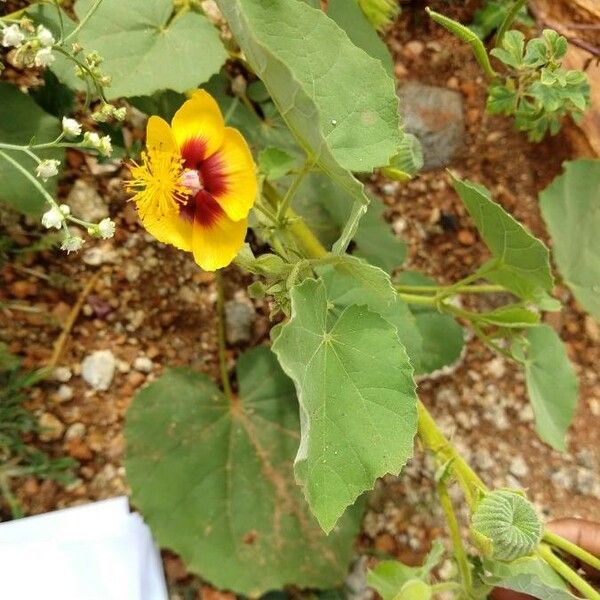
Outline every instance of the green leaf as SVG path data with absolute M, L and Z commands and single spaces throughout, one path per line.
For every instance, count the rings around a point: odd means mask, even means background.
M 427 374 L 452 364 L 459 360 L 464 346 L 464 336 L 463 329 L 457 321 L 449 315 L 441 314 L 430 309 L 414 313 L 416 324 L 422 339 L 422 353 L 418 362 L 417 374 Z
M 128 102 L 147 115 L 157 115 L 170 122 L 176 112 L 186 100 L 186 95 L 170 90 L 159 91 L 150 96 L 133 96 L 128 98 Z
M 415 359 L 411 356 L 417 375 L 428 374 L 455 363 L 461 356 L 464 346 L 464 335 L 463 328 L 452 316 L 440 313 L 433 307 L 414 304 L 409 307 L 414 316 L 416 325 L 421 337 L 422 343 L 420 356 Z M 397 280 L 399 284 L 406 285 L 431 286 L 436 285 L 436 281 L 418 272 L 405 271 L 401 273 Z
M 219 0 L 217 1 L 249 63 L 264 83 L 277 107 L 304 149 L 325 165 L 333 159 L 341 168 L 351 171 L 368 172 L 387 163 L 401 140 L 395 87 L 392 79 L 385 71 L 380 61 L 371 57 L 353 44 L 345 33 L 321 11 L 296 0 Z M 360 94 L 356 87 L 356 72 L 361 74 Z
M 600 189 L 600 160 L 581 159 L 576 161 L 566 162 L 564 166 L 564 174 L 556 178 L 540 195 L 540 204 L 543 217 L 553 242 L 553 257 L 564 282 L 572 291 L 575 297 L 582 307 L 600 320 L 600 235 L 600 205 L 598 201 L 598 189 Z
M 29 95 L 20 92 L 18 88 L 8 83 L 0 82 L 0 141 L 7 144 L 26 145 L 33 140 L 37 143 L 49 142 L 57 138 L 61 131 L 60 121 L 43 111 L 32 99 Z M 0 201 L 4 202 L 21 212 L 33 216 L 39 216 L 45 206 L 45 201 L 41 193 L 17 169 L 0 157 Z M 30 157 L 19 151 L 3 150 L 18 162 L 35 176 L 36 163 Z M 64 156 L 64 150 L 56 149 L 38 151 L 40 158 L 62 160 Z M 52 195 L 56 187 L 57 177 L 52 177 L 46 183 L 40 182 Z
M 400 146 L 388 165 L 382 169 L 382 174 L 393 179 L 404 181 L 411 178 L 414 175 L 423 167 L 424 162 L 422 148 L 421 144 L 417 137 L 409 133 L 405 133 Z
M 380 60 L 387 72 L 393 77 L 394 75 L 394 64 L 388 48 L 379 36 L 359 6 L 358 0 L 329 0 L 327 11 L 327 15 L 337 23 L 346 33 L 354 45 L 362 49 L 374 58 Z
M 502 48 L 495 48 L 491 50 L 491 54 L 500 60 L 505 64 L 516 69 L 520 67 L 523 61 L 525 48 L 524 35 L 521 31 L 517 30 L 506 31 L 502 40 Z
M 402 588 L 411 580 L 426 580 L 433 568 L 439 564 L 444 552 L 444 545 L 438 540 L 434 540 L 432 547 L 425 560 L 424 564 L 419 567 L 411 567 L 400 562 L 392 560 L 379 562 L 375 568 L 367 572 L 367 583 L 377 591 L 383 600 L 394 600 Z
M 350 216 L 350 197 L 345 190 L 321 173 L 311 173 L 306 178 L 296 196 L 294 203 L 295 210 L 303 217 L 322 243 L 328 248 L 338 238 L 344 224 Z M 353 253 L 388 272 L 401 265 L 406 257 L 406 244 L 393 234 L 384 218 L 384 206 L 380 199 L 373 197 L 371 202 L 354 235 L 355 248 Z
M 372 487 L 377 478 L 387 473 L 399 473 L 411 454 L 417 421 L 415 388 L 408 356 L 398 338 L 396 328 L 379 315 L 362 306 L 350 306 L 339 312 L 332 309 L 324 282 L 309 279 L 291 291 L 292 317 L 281 329 L 273 347 L 284 370 L 294 380 L 301 408 L 301 442 L 295 465 L 295 471 L 312 511 L 325 531 L 330 531 L 348 506 L 361 494 Z
M 417 370 L 422 353 L 422 342 L 420 333 L 417 327 L 415 318 L 406 304 L 397 295 L 392 285 L 388 274 L 381 269 L 350 256 L 343 256 L 337 263 L 316 267 L 317 272 L 326 285 L 328 300 L 339 308 L 343 308 L 354 305 L 364 305 L 374 312 L 379 314 L 396 327 L 399 339 L 405 348 L 412 364 Z
M 275 180 L 284 176 L 298 164 L 298 159 L 285 151 L 275 147 L 270 146 L 261 151 L 258 158 L 259 169 L 265 176 L 269 180 Z
M 112 99 L 122 97 L 151 95 L 157 91 L 167 89 L 184 92 L 207 80 L 220 69 L 227 57 L 216 28 L 201 14 L 191 11 L 172 17 L 174 3 L 170 0 L 103 0 L 98 9 L 80 33 L 78 42 L 88 51 L 96 50 L 104 59 L 100 70 L 112 78 L 112 83 L 106 90 L 107 98 Z M 84 89 L 84 83 L 73 76 L 73 64 L 62 59 L 56 61 L 53 70 L 60 79 L 78 89 Z M 77 0 L 75 11 L 79 18 L 86 14 L 94 0 Z M 57 22 L 50 11 L 53 7 L 47 5 L 45 15 Z M 55 24 L 53 30 L 58 33 Z
M 479 184 L 466 180 L 462 181 L 453 176 L 453 184 L 456 191 L 461 198 L 474 221 L 481 236 L 495 258 L 480 269 L 481 275 L 494 282 L 502 285 L 524 299 L 535 299 L 543 291 L 548 292 L 552 290 L 554 282 L 549 263 L 549 252 L 543 242 L 533 236 L 517 221 L 498 204 L 492 200 L 489 191 Z
M 479 318 L 484 322 L 488 324 L 506 328 L 522 328 L 536 326 L 540 320 L 539 314 L 522 307 L 511 305 L 501 307 L 489 312 L 479 314 Z
M 395 86 L 380 61 L 371 57 L 353 44 L 345 33 L 321 11 L 297 0 L 216 0 L 252 68 L 263 81 L 273 101 L 298 142 L 308 155 L 354 199 L 352 214 L 333 249 L 336 254 L 343 253 L 354 235 L 360 216 L 364 214 L 369 202 L 362 186 L 349 171 L 367 172 L 387 164 L 401 138 Z M 361 73 L 361 92 L 356 94 L 356 72 Z
M 282 372 L 271 352 L 264 346 L 241 355 L 237 365 L 239 396 L 231 403 L 206 376 L 186 369 L 171 370 L 138 394 L 128 412 L 125 433 L 127 441 L 126 468 L 134 503 L 149 524 L 158 543 L 179 553 L 188 567 L 216 586 L 252 597 L 290 584 L 302 587 L 332 587 L 343 581 L 352 552 L 352 544 L 359 527 L 360 514 L 352 510 L 329 536 L 324 536 L 311 514 L 294 479 L 292 464 L 299 440 L 298 409 L 292 384 Z
M 558 450 L 566 450 L 565 435 L 575 413 L 578 389 L 577 378 L 560 339 L 554 330 L 546 324 L 528 329 L 527 334 L 528 347 L 524 364 L 528 394 L 534 410 L 537 432 L 543 440 Z
M 567 585 L 557 573 L 545 562 L 541 559 L 536 557 L 524 557 L 509 563 L 487 559 L 483 561 L 484 572 L 481 577 L 486 584 L 532 595 L 537 598 L 543 598 L 547 600 L 576 600 L 577 597 L 570 593 Z

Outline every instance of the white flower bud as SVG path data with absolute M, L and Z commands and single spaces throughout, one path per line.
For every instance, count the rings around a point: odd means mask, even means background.
M 110 136 L 106 135 L 100 139 L 99 150 L 102 155 L 106 156 L 110 156 L 112 153 L 112 147 L 111 140 Z
M 84 132 L 83 143 L 86 147 L 97 149 L 100 145 L 100 136 L 95 132 Z
M 40 24 L 37 29 L 37 38 L 43 47 L 50 47 L 55 44 L 55 40 L 51 32 L 47 28 Z
M 82 130 L 81 124 L 76 120 L 72 118 L 62 117 L 62 123 L 63 133 L 68 137 L 76 137 L 80 135 Z
M 112 220 L 108 218 L 103 218 L 98 224 L 98 232 L 100 236 L 104 239 L 108 239 L 113 237 L 115 232 L 116 226 Z
M 80 250 L 84 243 L 84 241 L 81 237 L 77 236 L 67 236 L 63 241 L 61 245 L 61 249 L 67 252 L 68 255 L 71 252 Z
M 60 229 L 65 218 L 65 216 L 61 210 L 57 207 L 53 207 L 43 214 L 41 221 L 42 225 L 48 229 L 53 228 Z
M 71 211 L 69 206 L 66 204 L 62 204 L 59 206 L 60 210 L 65 217 L 69 215 Z
M 25 39 L 25 35 L 17 24 L 14 24 L 6 27 L 2 30 L 2 46 L 7 47 L 16 47 L 20 45 Z
M 60 161 L 52 159 L 48 159 L 43 161 L 37 166 L 36 171 L 37 176 L 45 181 L 50 178 L 58 174 L 58 166 L 60 165 Z
M 35 66 L 42 67 L 46 67 L 50 65 L 55 61 L 55 57 L 52 53 L 52 49 L 49 47 L 46 47 L 39 49 L 35 56 L 34 62 Z
M 126 115 L 126 107 L 122 107 L 114 110 L 113 113 L 114 118 L 118 121 L 122 121 L 125 119 Z

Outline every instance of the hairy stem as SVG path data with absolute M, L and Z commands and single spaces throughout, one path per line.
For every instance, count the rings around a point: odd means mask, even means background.
M 582 594 L 589 600 L 600 600 L 600 594 L 575 571 L 553 553 L 551 548 L 545 544 L 541 544 L 536 553 L 542 558 L 566 581 L 574 588 Z
M 511 7 L 502 23 L 497 32 L 495 45 L 498 47 L 501 46 L 503 38 L 506 32 L 512 24 L 517 17 L 519 12 L 525 4 L 527 0 L 515 0 L 514 4 Z
M 543 540 L 552 546 L 565 552 L 578 559 L 583 563 L 588 565 L 600 571 L 600 559 L 568 540 L 550 531 L 545 531 L 544 533 Z
M 225 323 L 225 308 L 223 280 L 221 272 L 218 269 L 215 274 L 217 293 L 217 306 L 218 328 L 218 354 L 221 380 L 223 391 L 229 400 L 233 402 L 233 396 L 227 367 L 226 346 Z
M 472 588 L 472 578 L 470 566 L 462 540 L 460 528 L 448 491 L 446 482 L 443 479 L 437 483 L 437 490 L 440 502 L 445 515 L 452 543 L 462 585 L 468 595 Z

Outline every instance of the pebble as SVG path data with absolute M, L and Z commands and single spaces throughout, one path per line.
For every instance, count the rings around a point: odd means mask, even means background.
M 108 208 L 96 189 L 81 179 L 76 181 L 68 195 L 66 202 L 70 207 L 73 215 L 82 220 L 93 222 L 97 222 L 109 216 Z
M 73 374 L 69 368 L 62 366 L 64 367 L 56 367 L 53 372 L 53 377 L 56 381 L 64 383 L 69 382 Z
M 425 46 L 423 42 L 419 40 L 411 40 L 404 45 L 404 54 L 414 57 L 417 57 L 422 54 L 425 49 Z
M 464 142 L 465 126 L 462 94 L 444 87 L 427 85 L 416 82 L 411 82 L 401 86 L 398 91 L 405 130 L 417 136 L 422 144 L 424 159 L 424 170 L 429 170 L 446 166 Z
M 252 329 L 256 314 L 255 310 L 252 304 L 248 301 L 231 300 L 225 303 L 226 329 L 226 336 L 229 344 L 248 343 L 251 339 Z
M 83 379 L 95 390 L 105 391 L 109 389 L 113 379 L 116 365 L 115 357 L 110 350 L 99 350 L 87 356 L 83 361 L 81 365 L 81 371 Z
M 19 299 L 25 299 L 36 295 L 38 289 L 36 283 L 25 280 L 13 282 L 8 288 L 13 296 Z
M 467 246 L 471 246 L 476 242 L 476 238 L 474 234 L 470 231 L 465 229 L 463 229 L 458 232 L 458 240 L 462 245 Z
M 487 373 L 493 377 L 499 379 L 505 375 L 506 371 L 506 365 L 505 361 L 502 357 L 498 356 L 493 359 L 487 363 L 486 368 Z
M 530 403 L 526 403 L 519 411 L 519 418 L 521 422 L 527 423 L 533 422 L 535 417 L 532 405 Z
M 595 318 L 590 315 L 586 315 L 584 324 L 586 333 L 592 341 L 596 342 L 600 342 L 600 326 L 598 322 Z
M 133 363 L 133 368 L 143 373 L 150 373 L 153 368 L 153 363 L 151 359 L 146 356 L 140 356 L 135 359 Z
M 93 458 L 93 453 L 89 447 L 79 438 L 75 438 L 69 441 L 67 449 L 69 455 L 77 460 L 82 461 L 88 461 Z
M 74 394 L 72 387 L 66 384 L 61 384 L 58 389 L 56 393 L 56 398 L 58 402 L 67 402 L 72 399 Z
M 518 455 L 513 458 L 510 464 L 509 468 L 509 472 L 513 475 L 518 478 L 526 477 L 529 472 L 529 468 L 522 455 Z
M 51 413 L 45 412 L 40 417 L 38 423 L 41 429 L 39 436 L 40 439 L 45 442 L 55 441 L 61 438 L 65 430 L 65 426 L 60 419 Z
M 81 438 L 85 435 L 86 431 L 86 426 L 80 422 L 76 422 L 69 426 L 64 436 L 66 441 L 70 441 L 74 439 Z

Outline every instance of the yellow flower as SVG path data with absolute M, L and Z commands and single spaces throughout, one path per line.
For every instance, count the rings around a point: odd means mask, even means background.
M 127 184 L 128 191 L 136 192 L 132 199 L 136 203 L 139 216 L 146 230 L 160 241 L 193 253 L 195 262 L 209 272 L 228 265 L 236 256 L 243 243 L 247 227 L 247 216 L 254 203 L 257 193 L 256 168 L 247 144 L 238 130 L 226 126 L 216 101 L 206 92 L 202 90 L 196 92 L 174 115 L 171 126 L 158 116 L 151 116 L 147 125 L 147 148 L 140 163 L 131 166 L 132 179 Z

